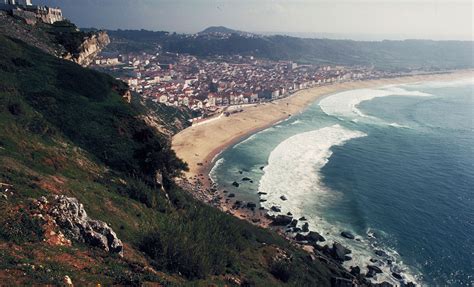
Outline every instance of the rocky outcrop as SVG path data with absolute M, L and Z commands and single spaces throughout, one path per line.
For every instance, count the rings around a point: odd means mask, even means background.
M 115 253 L 123 257 L 123 244 L 116 234 L 105 222 L 92 219 L 88 216 L 82 204 L 76 198 L 68 197 L 61 195 L 55 195 L 50 203 L 44 196 L 35 203 L 47 215 L 52 217 L 57 225 L 68 239 L 89 244 L 95 247 L 102 249 L 107 252 Z
M 0 11 L 0 34 L 21 40 L 32 46 L 34 46 L 49 54 L 77 63 L 83 66 L 88 66 L 100 52 L 110 43 L 110 39 L 108 35 L 105 31 L 89 32 L 91 33 L 82 32 L 73 24 L 69 22 L 57 23 L 53 25 L 45 24 L 34 24 L 35 19 L 34 15 L 25 11 L 17 11 L 13 15 L 4 11 Z M 128 99 L 128 95 L 124 95 L 124 99 Z
M 99 31 L 85 37 L 81 45 L 77 48 L 77 52 L 72 54 L 68 53 L 63 56 L 64 59 L 70 60 L 83 66 L 89 66 L 93 61 L 98 54 L 110 43 L 110 39 L 108 35 L 105 31 Z

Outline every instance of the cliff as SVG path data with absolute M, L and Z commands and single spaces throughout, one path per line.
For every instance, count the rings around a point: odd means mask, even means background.
M 0 33 L 6 36 L 21 40 L 30 45 L 36 47 L 49 54 L 72 61 L 83 66 L 88 66 L 94 59 L 110 42 L 108 34 L 104 31 L 82 32 L 72 23 L 66 20 L 56 22 L 52 24 L 41 22 L 31 23 L 22 18 L 16 17 L 4 11 L 0 11 Z
M 95 58 L 110 42 L 109 36 L 106 32 L 102 31 L 98 31 L 85 37 L 82 42 L 76 50 L 77 51 L 72 53 L 67 51 L 66 54 L 62 56 L 65 59 L 70 60 L 83 66 L 87 66 L 91 64 Z

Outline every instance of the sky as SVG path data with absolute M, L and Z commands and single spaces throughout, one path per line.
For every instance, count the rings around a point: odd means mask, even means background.
M 347 38 L 362 40 L 403 39 L 468 40 L 473 40 L 473 0 L 33 0 L 33 4 L 39 4 L 62 8 L 65 16 L 81 27 L 92 27 L 106 29 L 142 29 L 168 31 L 182 33 L 196 33 L 210 26 L 225 26 L 237 30 L 261 33 L 280 33 L 310 37 Z

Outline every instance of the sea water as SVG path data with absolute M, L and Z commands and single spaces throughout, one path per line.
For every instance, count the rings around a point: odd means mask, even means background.
M 281 207 L 282 213 L 290 212 L 297 218 L 304 215 L 308 220 L 311 229 L 320 233 L 330 242 L 337 241 L 351 248 L 353 260 L 345 262 L 346 267 L 359 265 L 365 273 L 367 264 L 376 264 L 385 271 L 377 276 L 378 281 L 400 282 L 390 274 L 401 273 L 405 280 L 429 286 L 473 286 L 474 280 L 474 81 L 468 79 L 450 82 L 431 82 L 347 91 L 327 96 L 302 112 L 277 125 L 253 135 L 223 152 L 210 174 L 220 187 L 234 193 L 241 200 L 258 202 L 259 198 L 267 200 L 261 204 L 268 209 L 274 205 Z M 340 236 L 340 231 L 351 231 L 358 240 L 345 239 Z M 231 185 L 234 180 L 241 184 L 237 189 Z M 241 181 L 243 177 L 251 178 L 253 182 Z M 258 192 L 266 193 L 258 198 Z M 280 199 L 283 194 L 288 200 Z

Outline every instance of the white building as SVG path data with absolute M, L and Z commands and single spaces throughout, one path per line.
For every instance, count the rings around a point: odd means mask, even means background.
M 4 4 L 9 5 L 21 5 L 32 6 L 32 4 L 31 0 L 3 0 Z

